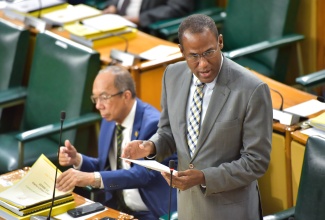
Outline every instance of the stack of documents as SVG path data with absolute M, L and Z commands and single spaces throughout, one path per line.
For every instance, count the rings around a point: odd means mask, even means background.
M 322 114 L 316 117 L 309 120 L 309 124 L 314 127 L 323 131 L 325 131 L 325 113 L 322 113 Z
M 64 25 L 64 29 L 70 32 L 70 38 L 73 40 L 90 47 L 95 47 L 118 42 L 119 41 L 125 41 L 132 38 L 136 37 L 137 29 L 137 25 L 131 22 L 119 15 L 109 14 L 105 14 L 81 20 L 80 22 L 76 22 L 71 24 Z
M 28 13 L 33 12 L 38 10 L 47 8 L 59 5 L 65 4 L 66 1 L 62 0 L 21 0 L 19 1 L 12 1 L 12 2 L 7 4 L 7 8 L 10 9 L 25 13 Z
M 19 182 L 0 193 L 0 217 L 7 219 L 30 219 L 30 215 L 48 215 L 51 205 L 54 186 L 54 180 L 56 168 L 51 161 L 42 154 L 39 159 L 35 163 L 30 170 Z M 74 199 L 71 192 L 62 192 L 56 190 L 54 204 L 52 211 L 53 215 L 57 215 L 66 212 L 66 211 L 75 207 Z M 59 170 L 58 173 L 62 173 Z
M 52 25 L 62 26 L 66 24 L 81 20 L 82 19 L 91 17 L 99 15 L 103 12 L 97 9 L 84 4 L 80 4 L 73 6 L 74 5 L 69 5 L 68 7 L 48 13 L 44 14 L 40 17 L 48 23 Z

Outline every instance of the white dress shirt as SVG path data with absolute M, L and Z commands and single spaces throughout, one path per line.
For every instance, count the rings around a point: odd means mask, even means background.
M 142 1 L 143 0 L 130 0 L 130 3 L 126 9 L 126 16 L 135 17 L 139 17 Z M 119 0 L 117 7 L 119 9 L 120 9 L 124 1 L 125 0 Z
M 127 189 L 123 190 L 123 192 L 124 200 L 127 206 L 134 211 L 147 211 L 149 210 L 143 201 L 137 188 L 133 189 Z M 125 128 L 122 133 L 123 135 L 122 146 L 122 150 L 126 144 L 131 141 L 132 129 L 133 127 L 136 110 L 136 105 L 137 103 L 136 100 L 130 112 L 121 125 Z M 116 136 L 115 134 L 114 148 L 111 149 L 109 153 L 109 157 L 110 165 L 112 170 L 116 170 L 117 147 L 117 143 Z M 122 165 L 123 169 L 130 169 L 130 165 L 123 160 Z
M 204 92 L 203 99 L 200 124 L 202 125 L 202 124 L 204 120 L 207 109 L 214 89 L 217 78 L 216 76 L 215 78 L 212 82 L 208 83 L 206 83 L 203 89 L 203 94 Z M 192 101 L 194 93 L 196 88 L 195 83 L 197 79 L 197 77 L 193 74 L 192 80 L 189 97 L 188 96 L 187 108 L 186 113 L 187 111 L 187 122 L 189 118 L 188 116 L 190 112 L 190 105 Z M 221 54 L 221 63 L 219 71 L 219 73 L 222 66 L 223 61 L 223 57 Z

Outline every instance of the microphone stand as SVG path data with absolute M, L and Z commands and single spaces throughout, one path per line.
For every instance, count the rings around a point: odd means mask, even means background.
M 170 160 L 169 163 L 170 172 L 171 176 L 170 181 L 169 199 L 168 217 L 168 220 L 170 220 L 171 216 L 170 217 L 171 213 L 171 205 L 172 189 L 173 188 L 172 185 L 173 173 L 175 165 L 175 161 L 174 160 Z
M 55 197 L 56 183 L 57 176 L 58 170 L 58 168 L 59 162 L 56 167 L 54 183 L 52 198 L 51 204 L 48 216 L 31 216 L 30 220 L 59 220 L 51 216 L 52 211 L 54 204 Z M 58 155 L 57 153 L 59 159 L 59 154 L 61 143 L 62 135 L 63 123 L 65 119 L 66 114 L 65 111 L 61 111 L 61 116 L 60 120 L 61 122 L 60 133 L 59 140 Z

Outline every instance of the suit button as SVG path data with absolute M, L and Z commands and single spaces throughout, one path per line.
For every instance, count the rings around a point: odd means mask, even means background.
M 193 164 L 189 164 L 189 168 L 192 169 L 194 168 L 194 165 Z

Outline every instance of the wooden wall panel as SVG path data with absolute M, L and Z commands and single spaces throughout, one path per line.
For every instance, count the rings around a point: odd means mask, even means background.
M 325 15 L 324 11 L 325 7 L 325 1 L 321 0 L 317 0 L 316 5 L 317 5 L 316 14 L 316 27 L 317 31 L 316 32 L 317 52 L 317 60 L 316 58 L 317 64 L 317 70 L 325 69 Z

